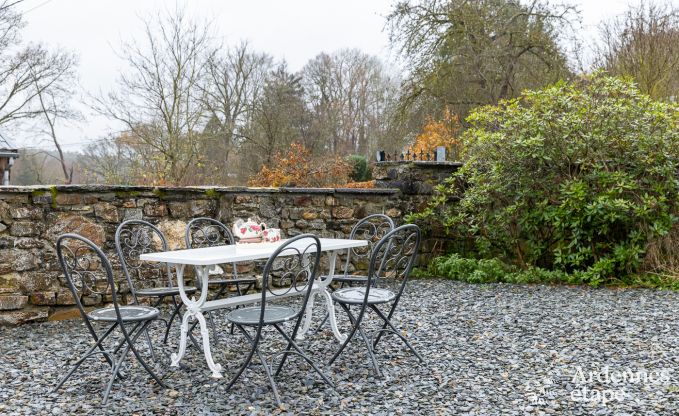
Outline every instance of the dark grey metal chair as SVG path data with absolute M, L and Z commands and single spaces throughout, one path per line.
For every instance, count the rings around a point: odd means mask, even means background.
M 155 307 L 136 305 L 119 305 L 118 288 L 114 280 L 111 264 L 102 251 L 88 239 L 75 234 L 64 234 L 57 239 L 56 248 L 59 261 L 67 282 L 87 329 L 94 339 L 94 343 L 90 348 L 72 367 L 53 390 L 58 390 L 82 364 L 88 358 L 101 353 L 111 367 L 111 375 L 103 397 L 103 404 L 107 402 L 115 378 L 123 379 L 122 366 L 131 350 L 137 360 L 155 381 L 162 387 L 166 387 L 137 350 L 135 343 L 140 334 L 144 333 L 149 325 L 158 319 L 159 311 Z M 86 312 L 81 301 L 81 296 L 93 296 L 99 296 L 108 301 L 109 294 L 112 307 L 99 308 Z M 122 338 L 113 349 L 105 349 L 105 343 L 108 338 L 117 328 L 122 334 Z M 93 327 L 98 323 L 110 325 L 104 332 L 98 333 Z M 133 326 L 130 330 L 127 325 Z
M 265 371 L 273 392 L 277 405 L 281 403 L 274 377 L 279 375 L 289 355 L 296 355 L 304 359 L 321 377 L 329 385 L 334 388 L 333 383 L 321 371 L 314 362 L 294 341 L 300 327 L 320 263 L 320 240 L 312 234 L 303 234 L 290 239 L 272 254 L 264 267 L 260 305 L 232 310 L 226 317 L 239 329 L 250 343 L 251 348 L 245 360 L 227 386 L 227 391 L 231 388 L 251 362 L 254 355 L 257 355 Z M 272 354 L 271 365 L 266 360 L 259 347 L 264 327 L 273 327 L 288 343 L 285 349 Z M 272 273 L 282 281 L 291 284 L 288 288 L 275 290 L 271 287 Z M 274 373 L 273 371 L 275 357 L 283 355 Z M 289 321 L 293 323 L 291 331 L 287 332 L 283 324 Z M 279 301 L 285 298 L 285 303 L 279 304 Z M 246 328 L 255 333 L 251 335 Z
M 163 342 L 166 343 L 172 323 L 177 316 L 181 319 L 181 311 L 182 303 L 177 301 L 179 294 L 179 288 L 173 284 L 172 273 L 169 265 L 160 263 L 140 261 L 140 254 L 153 252 L 168 251 L 168 247 L 166 239 L 162 232 L 155 226 L 147 221 L 139 220 L 129 220 L 120 224 L 116 230 L 115 239 L 116 250 L 131 293 L 135 304 L 139 304 L 139 297 L 155 299 L 154 307 L 161 305 L 166 298 L 170 299 L 173 306 L 170 317 L 167 321 Z M 187 294 L 195 293 L 197 289 L 193 287 L 184 287 Z M 195 346 L 196 340 L 192 336 L 192 340 Z M 147 339 L 150 346 L 150 340 L 147 333 Z
M 354 275 L 350 274 L 351 258 L 358 259 L 358 263 L 364 262 L 366 269 L 369 262 L 375 246 L 383 236 L 394 229 L 394 222 L 390 217 L 383 214 L 372 214 L 360 220 L 353 226 L 349 235 L 349 239 L 358 239 L 367 241 L 369 245 L 362 247 L 348 249 L 344 263 L 343 270 L 338 274 L 332 275 L 333 283 L 338 282 L 341 288 L 354 285 L 365 285 L 368 278 L 367 275 Z M 317 328 L 316 332 L 320 331 L 329 318 L 327 313 Z M 324 275 L 320 277 L 323 281 L 331 276 Z
M 188 249 L 206 247 L 229 245 L 235 244 L 235 240 L 231 232 L 224 224 L 217 220 L 205 217 L 199 217 L 191 220 L 187 225 L 185 235 L 185 242 Z M 224 294 L 228 292 L 229 287 L 235 287 L 236 291 L 239 296 L 246 293 L 255 286 L 257 280 L 253 277 L 249 277 L 243 278 L 238 276 L 237 265 L 234 263 L 230 265 L 231 269 L 231 277 L 225 276 L 223 274 L 219 277 L 210 277 L 207 285 L 218 287 L 217 293 L 211 299 L 213 300 L 221 298 Z M 216 344 L 218 340 L 212 315 L 210 312 L 210 322 Z M 197 285 L 199 289 L 201 282 L 197 280 Z
M 333 363 L 344 350 L 357 332 L 363 340 L 377 376 L 382 376 L 375 356 L 374 351 L 383 334 L 388 333 L 394 334 L 403 341 L 413 354 L 423 363 L 422 358 L 390 320 L 397 307 L 404 290 L 418 253 L 421 238 L 419 229 L 416 225 L 408 224 L 394 229 L 383 237 L 375 247 L 370 260 L 367 280 L 362 287 L 357 286 L 338 289 L 331 295 L 334 301 L 338 303 L 347 314 L 351 323 L 351 329 L 346 339 L 328 363 Z M 380 329 L 376 331 L 376 338 L 370 342 L 361 325 L 369 311 L 373 311 L 382 322 Z M 376 287 L 378 278 L 400 281 L 397 293 L 382 287 Z M 353 305 L 361 308 L 355 316 L 348 307 Z M 389 308 L 387 314 L 379 307 L 383 305 Z

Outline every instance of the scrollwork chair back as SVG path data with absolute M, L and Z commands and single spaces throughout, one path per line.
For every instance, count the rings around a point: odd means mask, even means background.
M 143 220 L 129 220 L 120 224 L 115 235 L 115 244 L 122 268 L 131 292 L 136 302 L 138 301 L 136 293 L 138 289 L 162 285 L 169 287 L 173 287 L 172 273 L 168 264 L 141 261 L 139 257 L 144 253 L 168 251 L 168 245 L 165 236 L 155 225 Z
M 293 339 L 298 331 L 302 316 L 306 307 L 313 284 L 318 273 L 321 252 L 320 240 L 314 234 L 303 234 L 290 239 L 271 255 L 264 268 L 262 283 L 262 291 L 260 325 L 260 330 L 264 319 L 266 307 L 279 299 L 286 298 L 286 305 L 295 309 L 296 313 L 292 319 L 296 321 L 293 333 Z M 275 276 L 284 289 L 274 289 L 272 280 Z M 303 296 L 287 296 L 295 292 Z
M 67 284 L 72 293 L 77 306 L 90 331 L 92 330 L 82 302 L 83 296 L 99 296 L 104 301 L 112 301 L 118 315 L 118 294 L 111 265 L 105 254 L 92 242 L 86 238 L 76 234 L 64 234 L 57 239 L 56 248 L 58 258 Z
M 368 242 L 367 246 L 352 248 L 348 251 L 344 267 L 344 277 L 348 276 L 351 259 L 353 258 L 355 263 L 363 262 L 368 264 L 377 243 L 388 233 L 394 229 L 394 223 L 391 218 L 383 214 L 372 214 L 360 220 L 352 229 L 348 239 L 355 239 L 364 240 Z

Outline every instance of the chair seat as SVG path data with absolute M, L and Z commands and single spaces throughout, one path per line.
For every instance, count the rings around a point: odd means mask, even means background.
M 159 310 L 153 307 L 138 305 L 129 305 L 125 306 L 119 306 L 121 317 L 124 322 L 135 322 L 156 319 L 159 315 Z M 90 319 L 94 321 L 114 322 L 117 321 L 117 315 L 114 307 L 95 309 L 87 314 Z
M 261 311 L 261 307 L 257 306 L 253 307 L 240 308 L 232 311 L 227 315 L 227 319 L 231 322 L 238 325 L 258 325 L 260 320 Z M 269 325 L 287 321 L 297 316 L 297 311 L 293 308 L 281 306 L 267 306 L 265 310 L 264 319 L 264 324 Z
M 346 276 L 342 274 L 340 275 L 333 275 L 333 282 L 353 284 L 366 284 L 368 277 L 364 275 L 348 275 Z M 326 275 L 321 276 L 321 280 L 325 280 L 330 276 Z
M 365 298 L 365 287 L 350 287 L 348 288 L 339 289 L 331 294 L 332 298 L 339 303 L 350 304 L 362 304 Z M 378 288 L 371 288 L 368 297 L 368 304 L 378 304 L 390 302 L 395 299 L 396 294 L 390 290 Z
M 178 287 L 156 287 L 154 288 L 145 288 L 137 290 L 136 293 L 138 296 L 147 297 L 153 297 L 170 296 L 179 295 L 180 291 Z M 194 287 L 185 287 L 185 291 L 187 294 L 194 293 L 198 290 Z

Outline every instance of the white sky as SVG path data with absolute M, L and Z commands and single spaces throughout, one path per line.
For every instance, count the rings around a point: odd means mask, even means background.
M 186 0 L 180 1 L 192 15 L 212 21 L 215 29 L 227 45 L 248 39 L 254 50 L 266 52 L 277 58 L 287 60 L 290 71 L 300 70 L 307 61 L 323 51 L 330 52 L 342 48 L 359 48 L 365 52 L 377 55 L 386 61 L 393 61 L 394 55 L 389 51 L 387 34 L 384 28 L 385 18 L 396 0 Z M 22 33 L 25 40 L 71 50 L 78 54 L 81 94 L 110 90 L 123 65 L 115 51 L 123 41 L 140 35 L 142 27 L 140 17 L 176 6 L 174 0 L 26 0 L 18 6 L 24 11 L 25 28 Z M 84 108 L 85 121 L 78 125 L 62 127 L 59 133 L 66 150 L 78 150 L 86 143 L 103 137 L 116 127 Z M 571 0 L 582 12 L 584 40 L 590 39 L 597 35 L 596 26 L 601 20 L 622 12 L 630 2 L 626 0 Z M 36 146 L 35 139 L 16 137 L 11 140 L 18 146 Z

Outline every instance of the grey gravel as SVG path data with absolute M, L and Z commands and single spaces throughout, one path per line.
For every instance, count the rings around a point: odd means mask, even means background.
M 56 394 L 50 391 L 74 359 L 72 351 L 83 352 L 91 342 L 81 321 L 72 320 L 0 329 L 0 414 L 43 415 L 82 414 L 178 414 L 205 415 L 228 414 L 368 414 L 380 415 L 419 414 L 501 415 L 677 415 L 679 385 L 677 374 L 679 346 L 676 319 L 679 314 L 679 293 L 638 289 L 594 289 L 582 287 L 501 285 L 473 285 L 442 280 L 413 280 L 395 317 L 429 365 L 421 365 L 391 336 L 381 343 L 377 353 L 385 378 L 376 379 L 360 343 L 354 342 L 333 366 L 325 365 L 338 345 L 327 328 L 301 343 L 337 384 L 336 394 L 298 360 L 291 361 L 278 380 L 284 405 L 277 408 L 260 366 L 252 366 L 229 392 L 224 387 L 247 348 L 242 337 L 229 335 L 227 323 L 217 315 L 221 344 L 214 348 L 215 359 L 226 367 L 224 380 L 212 379 L 201 353 L 190 347 L 180 369 L 169 368 L 169 354 L 176 349 L 176 340 L 160 348 L 161 326 L 152 331 L 159 359 L 154 363 L 171 389 L 157 387 L 132 359 L 127 380 L 115 383 L 109 403 L 103 407 L 100 400 L 108 375 L 107 365 L 99 358 L 87 360 L 80 371 Z M 605 403 L 572 399 L 584 391 L 622 395 Z M 265 351 L 281 345 L 273 332 L 265 338 Z M 625 380 L 606 378 L 605 372 L 619 376 L 627 371 L 631 378 Z M 578 379 L 578 374 L 586 375 L 594 373 L 592 381 Z

